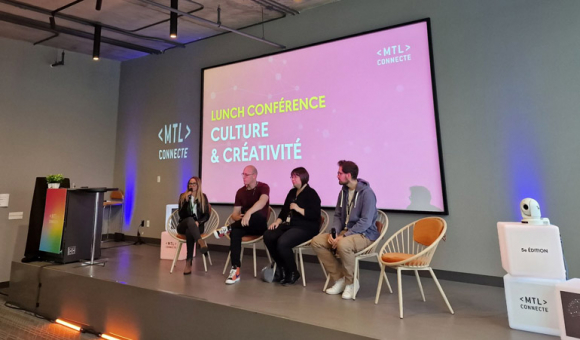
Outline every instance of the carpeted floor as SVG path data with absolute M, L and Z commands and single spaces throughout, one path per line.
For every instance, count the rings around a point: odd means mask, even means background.
M 8 289 L 1 289 L 0 296 L 0 340 L 17 340 L 24 339 L 45 340 L 69 339 L 73 340 L 82 339 L 96 339 L 96 336 L 91 334 L 83 334 L 35 316 L 31 313 L 23 310 L 9 308 L 5 305 L 7 298 L 4 294 L 8 293 Z

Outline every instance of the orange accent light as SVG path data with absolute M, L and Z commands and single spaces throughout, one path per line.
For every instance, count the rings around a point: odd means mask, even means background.
M 81 332 L 82 328 L 81 327 L 68 322 L 60 319 L 56 319 L 55 322 L 62 325 L 75 330 Z
M 109 340 L 129 340 L 129 339 L 122 337 L 116 337 L 111 335 L 105 334 L 104 333 L 100 335 L 101 338 Z

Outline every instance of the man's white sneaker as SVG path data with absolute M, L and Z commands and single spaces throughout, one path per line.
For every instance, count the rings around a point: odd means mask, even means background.
M 214 234 L 215 238 L 219 239 L 227 235 L 231 232 L 231 228 L 228 226 L 224 226 L 220 228 L 219 228 L 214 231 Z
M 343 293 L 342 294 L 342 299 L 353 299 L 353 298 L 358 291 L 359 290 L 359 286 L 358 282 L 355 281 L 355 283 L 348 285 L 346 285 L 346 286 Z
M 326 293 L 330 295 L 335 295 L 339 294 L 343 292 L 345 288 L 345 278 L 343 277 L 334 283 L 334 285 L 326 290 Z
M 231 268 L 230 273 L 225 283 L 229 285 L 234 284 L 240 281 L 240 268 L 238 267 L 232 267 L 232 270 Z

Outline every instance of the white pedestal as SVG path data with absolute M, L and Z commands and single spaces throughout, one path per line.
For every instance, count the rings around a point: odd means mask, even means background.
M 571 280 L 557 284 L 556 287 L 556 294 L 558 313 L 558 317 L 561 339 L 570 340 L 575 340 L 580 339 L 580 279 L 571 279 Z
M 556 280 L 514 277 L 508 274 L 504 276 L 504 282 L 509 324 L 511 328 L 521 330 L 559 336 L 560 331 L 558 320 L 557 298 L 555 293 L 556 289 L 556 285 L 562 282 L 561 280 Z
M 564 264 L 559 228 L 552 225 L 531 225 L 514 222 L 498 222 L 497 227 L 500 246 L 502 265 L 503 269 L 513 276 L 518 276 L 562 280 L 566 280 L 566 272 Z
M 163 259 L 173 260 L 179 244 L 179 242 L 172 237 L 165 231 L 161 233 L 161 243 L 160 258 Z M 184 260 L 186 257 L 186 247 L 185 242 L 182 246 L 178 260 Z

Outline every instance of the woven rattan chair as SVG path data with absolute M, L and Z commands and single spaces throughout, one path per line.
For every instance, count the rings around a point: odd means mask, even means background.
M 166 226 L 166 230 L 169 234 L 172 237 L 179 242 L 179 244 L 169 273 L 173 273 L 174 268 L 183 244 L 186 243 L 186 239 L 185 235 L 182 235 L 177 232 L 177 227 L 179 220 L 178 209 L 171 214 L 171 215 L 167 222 Z M 204 232 L 201 236 L 204 240 L 211 236 L 215 230 L 219 225 L 219 216 L 215 210 L 210 207 L 211 211 L 209 220 L 205 223 Z M 208 259 L 211 266 L 212 264 L 211 258 L 209 250 L 206 254 L 202 255 L 205 270 L 207 273 L 206 255 Z
M 256 252 L 256 244 L 263 241 L 263 235 L 247 235 L 242 237 L 242 245 L 240 261 L 241 262 L 243 258 L 244 249 L 248 246 L 252 246 L 253 250 L 254 277 L 258 276 L 257 275 Z M 277 216 L 274 210 L 269 206 L 269 214 L 267 222 L 268 226 L 276 220 Z M 231 252 L 232 251 L 228 252 L 228 256 L 224 268 L 223 273 L 224 275 L 230 264 L 231 258 Z M 230 225 L 235 222 L 230 214 L 225 224 L 226 225 Z M 270 255 L 266 247 L 265 249 L 270 263 L 272 262 Z M 229 235 L 225 236 L 229 239 Z
M 380 259 L 381 269 L 384 274 L 384 267 L 390 267 L 397 270 L 400 319 L 403 318 L 403 308 L 401 272 L 404 270 L 413 270 L 415 273 L 423 301 L 425 301 L 425 297 L 418 272 L 420 270 L 425 270 L 429 271 L 449 310 L 453 314 L 455 314 L 445 294 L 430 265 L 431 261 L 440 241 L 445 235 L 447 229 L 447 225 L 444 219 L 437 217 L 428 217 L 416 221 L 407 225 L 390 237 L 380 250 Z M 378 303 L 380 294 L 383 276 L 381 276 L 378 284 L 375 303 Z
M 303 259 L 303 255 L 302 250 L 306 248 L 310 248 L 311 240 L 309 240 L 293 248 L 294 254 L 295 252 L 296 261 L 300 266 L 301 274 L 302 278 L 303 286 L 306 286 L 306 282 Z M 329 217 L 325 210 L 321 210 L 321 216 L 319 234 L 325 233 L 327 227 L 329 223 Z M 323 266 L 322 268 L 326 276 L 326 273 Z
M 382 211 L 378 209 L 378 217 L 376 223 L 377 228 L 380 234 L 378 238 L 371 244 L 362 250 L 355 254 L 355 270 L 354 274 L 355 286 L 357 286 L 360 278 L 360 270 L 359 261 L 362 259 L 375 257 L 380 264 L 379 256 L 376 249 L 386 233 L 389 223 L 387 215 Z M 331 277 L 327 275 L 326 282 L 322 291 L 326 291 L 328 285 Z M 391 292 L 392 292 L 388 279 L 383 269 L 381 279 L 383 275 Z M 357 290 L 356 289 L 353 296 L 353 300 L 356 299 Z

